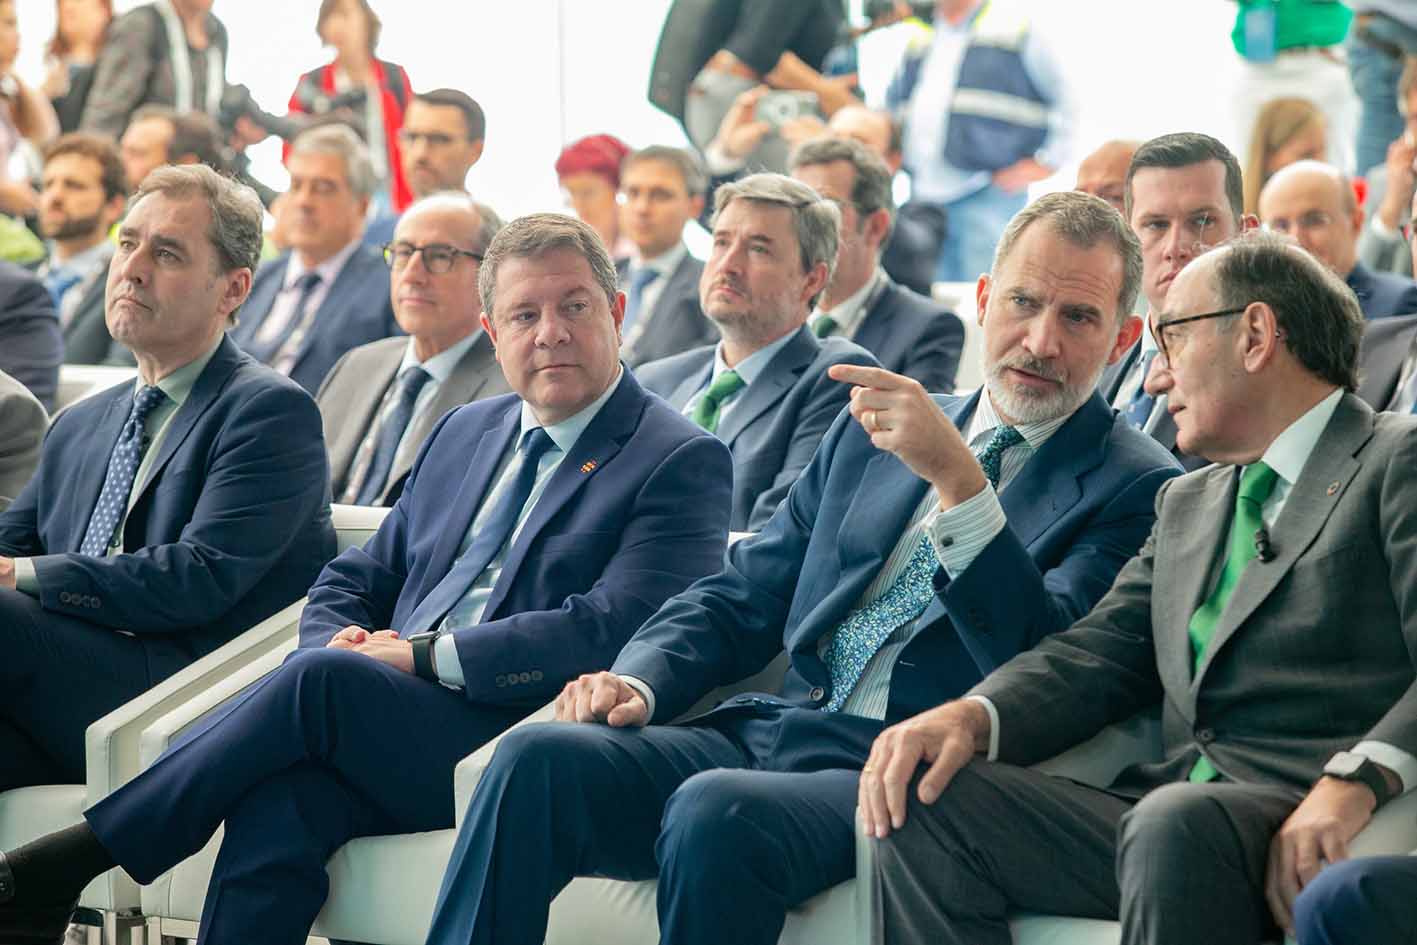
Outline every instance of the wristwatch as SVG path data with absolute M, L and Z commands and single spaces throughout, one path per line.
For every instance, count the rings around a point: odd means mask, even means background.
M 435 682 L 439 681 L 434 653 L 434 645 L 442 633 L 436 631 L 430 631 L 412 635 L 406 639 L 411 644 L 414 668 L 414 672 L 418 677 Z
M 1343 751 L 1335 754 L 1324 767 L 1322 774 L 1346 781 L 1360 782 L 1370 787 L 1376 798 L 1378 808 L 1391 800 L 1395 793 L 1390 787 L 1378 765 L 1364 755 Z

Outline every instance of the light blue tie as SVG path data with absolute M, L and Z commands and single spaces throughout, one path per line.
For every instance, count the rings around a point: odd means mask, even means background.
M 124 424 L 110 458 L 104 482 L 80 548 L 80 554 L 98 557 L 105 556 L 119 522 L 126 513 L 129 498 L 136 474 L 149 441 L 144 424 L 149 413 L 167 398 L 156 386 L 144 386 L 135 396 L 128 420 Z
M 1158 351 L 1152 349 L 1141 356 L 1140 363 L 1140 383 L 1129 402 L 1124 413 L 1124 418 L 1129 425 L 1143 431 L 1155 405 L 1155 398 L 1146 392 L 1144 384 L 1152 362 Z
M 43 282 L 53 301 L 56 311 L 61 310 L 63 298 L 67 292 L 81 281 L 81 275 L 64 267 L 55 267 L 44 277 Z
M 878 598 L 866 606 L 849 614 L 835 633 L 825 655 L 831 677 L 832 696 L 822 710 L 829 712 L 840 711 L 875 653 L 894 631 L 919 617 L 934 597 L 933 575 L 940 565 L 927 535 L 922 536 L 911 557 L 894 583 Z M 1024 440 L 1016 428 L 1000 425 L 977 458 L 992 486 L 998 488 L 1003 452 Z
M 647 267 L 636 270 L 631 276 L 629 291 L 627 295 L 626 306 L 621 328 L 622 337 L 627 336 L 632 326 L 638 318 L 643 302 L 643 295 L 645 291 L 660 275 L 657 270 Z

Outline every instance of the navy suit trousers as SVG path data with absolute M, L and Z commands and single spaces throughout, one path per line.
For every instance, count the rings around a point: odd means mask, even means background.
M 135 637 L 70 616 L 46 611 L 35 597 L 10 589 L 0 589 L 0 732 L 0 791 L 37 784 L 82 783 L 85 779 L 84 738 L 87 726 L 175 672 L 191 658 L 183 648 L 169 637 Z
M 1363 857 L 1327 866 L 1300 894 L 1294 905 L 1295 935 L 1299 945 L 1395 945 L 1417 941 L 1417 857 L 1404 855 Z
M 574 876 L 594 874 L 624 879 L 658 878 L 660 940 L 677 943 L 776 943 L 788 909 L 854 875 L 854 819 L 859 771 L 882 724 L 877 721 L 793 707 L 767 698 L 745 701 L 682 725 L 619 729 L 593 724 L 554 723 L 522 727 L 504 737 L 473 798 L 446 872 L 428 941 L 430 945 L 541 945 L 552 899 Z
M 357 836 L 445 829 L 454 825 L 453 768 L 463 757 L 524 714 L 523 710 L 474 705 L 458 693 L 359 654 L 339 649 L 299 649 L 281 667 L 193 728 L 152 766 L 84 814 L 104 847 L 139 883 L 146 883 L 203 847 L 223 819 L 227 828 L 205 901 L 200 943 L 302 944 L 329 891 L 324 862 L 340 845 Z

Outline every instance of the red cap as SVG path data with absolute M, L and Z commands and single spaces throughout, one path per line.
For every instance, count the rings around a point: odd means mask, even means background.
M 616 137 L 606 134 L 599 134 L 581 138 L 562 150 L 555 163 L 555 169 L 559 178 L 580 172 L 591 172 L 606 178 L 612 186 L 618 188 L 621 164 L 631 150 L 627 144 Z

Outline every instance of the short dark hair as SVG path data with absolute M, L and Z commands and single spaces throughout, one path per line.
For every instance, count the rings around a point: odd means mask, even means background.
M 700 159 L 692 152 L 686 149 L 660 145 L 651 145 L 628 154 L 621 164 L 621 173 L 622 183 L 625 170 L 635 164 L 647 161 L 656 161 L 673 167 L 678 170 L 690 197 L 701 196 L 706 192 L 708 184 L 708 175 Z
M 371 57 L 375 54 L 382 27 L 382 22 L 372 8 L 367 0 L 352 0 L 366 19 L 368 38 L 368 51 Z M 327 19 L 343 0 L 322 0 L 317 14 L 316 31 L 317 35 L 324 41 L 323 28 Z
M 459 90 L 448 88 L 441 88 L 416 94 L 413 100 L 431 106 L 456 108 L 462 113 L 467 131 L 467 139 L 472 142 L 485 139 L 486 120 L 482 107 L 468 94 Z
M 1245 211 L 1243 178 L 1240 163 L 1233 153 L 1220 141 L 1203 133 L 1184 132 L 1164 135 L 1146 141 L 1136 151 L 1128 168 L 1125 180 L 1124 201 L 1126 216 L 1130 220 L 1133 208 L 1133 179 L 1138 171 L 1149 168 L 1179 169 L 1214 160 L 1221 163 L 1225 170 L 1225 193 L 1238 229 Z
M 108 137 L 82 132 L 72 132 L 63 135 L 49 143 L 43 150 L 43 160 L 46 165 L 52 160 L 63 155 L 76 155 L 96 161 L 100 168 L 100 180 L 106 201 L 127 194 L 126 178 L 123 164 L 117 149 Z
M 793 150 L 789 158 L 789 168 L 794 171 L 802 167 L 843 162 L 850 164 L 854 172 L 850 200 L 857 212 L 859 227 L 866 216 L 883 209 L 894 215 L 895 209 L 892 191 L 892 174 L 882 158 L 864 145 L 852 139 L 827 136 L 806 141 Z
M 1364 321 L 1356 296 L 1339 277 L 1285 235 L 1255 230 L 1226 242 L 1215 255 L 1215 282 L 1220 305 L 1226 308 L 1247 306 L 1262 301 L 1274 311 L 1288 349 L 1311 374 L 1351 392 L 1357 388 L 1358 356 Z
M 220 130 L 213 117 L 201 112 L 176 113 L 172 119 L 173 135 L 169 148 L 169 159 L 175 159 L 187 154 L 193 155 L 198 162 L 223 173 L 226 169 Z

